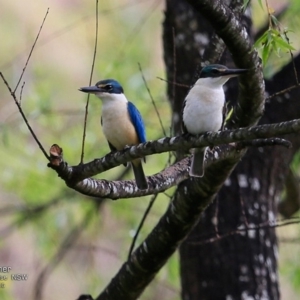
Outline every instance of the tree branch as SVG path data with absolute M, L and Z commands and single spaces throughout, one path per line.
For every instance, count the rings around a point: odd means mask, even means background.
M 185 135 L 170 138 L 170 137 L 165 138 L 155 141 L 151 141 L 124 149 L 124 150 L 111 153 L 102 158 L 96 159 L 94 161 L 76 166 L 70 166 L 64 161 L 61 148 L 57 145 L 53 145 L 50 150 L 50 162 L 48 166 L 55 170 L 68 186 L 85 195 L 100 197 L 106 197 L 112 199 L 135 197 L 143 196 L 164 191 L 169 188 L 178 184 L 189 177 L 188 172 L 190 165 L 190 158 L 188 157 L 169 167 L 160 173 L 148 177 L 148 182 L 149 186 L 148 190 L 139 190 L 134 181 L 111 181 L 89 178 L 90 177 L 137 158 L 153 154 L 179 150 L 186 152 L 193 147 L 214 146 L 239 142 L 243 142 L 232 146 L 226 149 L 216 148 L 208 158 L 206 164 L 209 165 L 220 160 L 234 159 L 238 160 L 242 153 L 240 151 L 244 141 L 245 145 L 262 146 L 271 146 L 270 141 L 256 139 L 265 139 L 276 136 L 281 135 L 298 132 L 300 131 L 300 119 L 296 120 L 273 124 L 262 125 L 248 128 L 243 128 L 218 132 L 209 132 L 199 136 Z M 288 143 L 277 140 L 278 143 L 286 145 Z M 234 162 L 227 167 L 230 171 Z M 251 144 L 251 140 L 256 140 Z
M 182 241 L 189 233 L 197 221 L 201 213 L 212 200 L 222 185 L 227 176 L 227 169 L 223 172 L 219 172 L 219 176 L 214 178 L 216 184 L 211 188 L 207 183 L 214 175 L 211 170 L 206 170 L 206 175 L 200 183 L 201 189 L 205 190 L 205 194 L 201 194 L 196 198 L 189 198 L 185 197 L 187 191 L 184 185 L 180 184 L 173 200 L 157 225 L 144 241 L 131 256 L 129 260 L 123 264 L 117 275 L 112 280 L 108 287 L 95 299 L 98 300 L 121 299 L 137 299 L 144 289 L 154 277 L 159 270 L 165 263 L 168 258 L 172 255 Z M 224 163 L 218 160 L 215 165 L 218 169 L 222 169 Z M 228 162 L 224 165 L 228 166 Z
M 222 185 L 245 151 L 235 152 L 232 145 L 224 147 L 231 150 L 229 154 L 236 153 L 236 156 L 217 157 L 216 161 L 206 168 L 205 176 L 200 179 L 191 178 L 187 184 L 179 184 L 177 191 L 166 212 L 157 225 L 140 247 L 135 251 L 106 288 L 96 299 L 100 300 L 117 299 L 136 299 L 159 270 L 193 228 L 197 222 L 201 214 L 212 201 Z M 222 38 L 227 46 L 232 43 L 230 50 L 235 57 L 237 66 L 250 69 L 249 75 L 241 78 L 241 86 L 242 96 L 231 121 L 231 127 L 246 126 L 256 124 L 263 111 L 264 103 L 264 86 L 260 62 L 256 53 L 251 50 L 252 45 L 246 41 L 246 31 L 240 26 L 239 22 L 229 10 L 220 5 L 220 1 L 213 1 L 189 1 L 194 8 L 205 15 L 209 20 L 213 20 L 220 25 L 217 32 Z M 241 129 L 236 132 L 226 132 L 205 134 L 197 138 L 191 136 L 197 146 L 210 145 L 209 138 L 217 135 L 228 138 L 227 143 L 230 138 L 237 137 L 245 130 L 249 134 L 246 139 L 251 139 L 251 134 L 256 138 L 269 138 L 271 134 L 263 131 L 267 127 L 262 127 L 260 132 L 257 128 L 247 129 Z M 189 137 L 173 137 L 171 147 L 182 138 L 182 142 L 177 149 L 186 150 L 185 147 L 192 148 Z M 160 140 L 163 146 L 169 147 L 170 138 Z M 174 107 L 181 104 L 171 102 Z M 141 146 L 147 152 L 146 144 Z M 227 151 L 220 151 L 221 156 Z M 274 127 L 281 130 L 281 126 Z M 149 141 L 148 148 L 152 148 Z M 207 6 L 205 11 L 203 4 Z M 166 61 L 171 60 L 167 56 Z M 180 163 L 188 159 L 184 158 Z M 219 6 L 217 10 L 215 3 Z M 169 0 L 168 5 L 172 5 Z M 254 136 L 257 134 L 262 136 Z M 233 34 L 230 34 L 231 29 Z

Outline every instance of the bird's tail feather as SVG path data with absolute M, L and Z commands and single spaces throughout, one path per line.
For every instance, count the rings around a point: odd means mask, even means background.
M 132 166 L 136 182 L 137 186 L 140 190 L 144 190 L 148 188 L 148 184 L 144 173 L 141 161 L 140 159 L 138 162 L 134 161 L 133 163 L 132 161 Z
M 194 149 L 194 152 L 191 166 L 189 174 L 193 177 L 203 177 L 204 173 L 204 160 L 206 152 L 207 147 L 203 147 L 205 148 L 200 148 Z

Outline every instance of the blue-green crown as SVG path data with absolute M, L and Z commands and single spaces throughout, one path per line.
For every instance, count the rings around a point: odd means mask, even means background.
M 226 66 L 218 64 L 213 64 L 211 65 L 205 66 L 202 70 L 201 69 L 200 78 L 217 77 L 219 77 L 223 75 L 225 70 L 226 72 L 228 69 Z
M 214 78 L 224 76 L 232 77 L 237 76 L 243 73 L 247 72 L 247 69 L 230 69 L 223 65 L 217 64 L 214 64 L 206 66 L 201 70 L 199 78 Z

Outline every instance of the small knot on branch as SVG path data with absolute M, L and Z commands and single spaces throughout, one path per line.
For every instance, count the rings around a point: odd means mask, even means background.
M 63 160 L 63 149 L 59 146 L 57 144 L 53 144 L 50 148 L 49 152 L 50 154 L 50 163 L 48 165 L 49 167 L 56 166 L 58 167 L 61 163 Z

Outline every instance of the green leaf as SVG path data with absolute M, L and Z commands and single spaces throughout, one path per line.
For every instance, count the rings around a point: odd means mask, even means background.
M 258 2 L 261 8 L 264 9 L 263 7 L 262 0 L 258 0 Z
M 249 4 L 250 0 L 243 0 L 242 10 L 245 11 L 247 8 Z
M 267 62 L 270 55 L 272 49 L 271 44 L 267 44 L 263 47 L 262 54 L 262 61 L 264 66 L 265 66 Z
M 273 25 L 277 27 L 279 24 L 279 22 L 277 18 L 273 15 L 271 15 L 271 20 L 273 24 Z
M 229 120 L 232 115 L 233 111 L 233 108 L 231 108 L 228 112 L 226 116 L 225 121 L 226 122 Z
M 295 50 L 295 48 L 290 45 L 285 39 L 286 38 L 284 38 L 280 36 L 281 37 L 276 38 L 276 43 L 278 46 L 279 47 L 283 50 Z
M 260 49 L 266 42 L 267 40 L 268 31 L 267 31 L 265 32 L 264 32 L 262 36 L 256 40 L 256 42 L 254 44 L 254 48 Z

